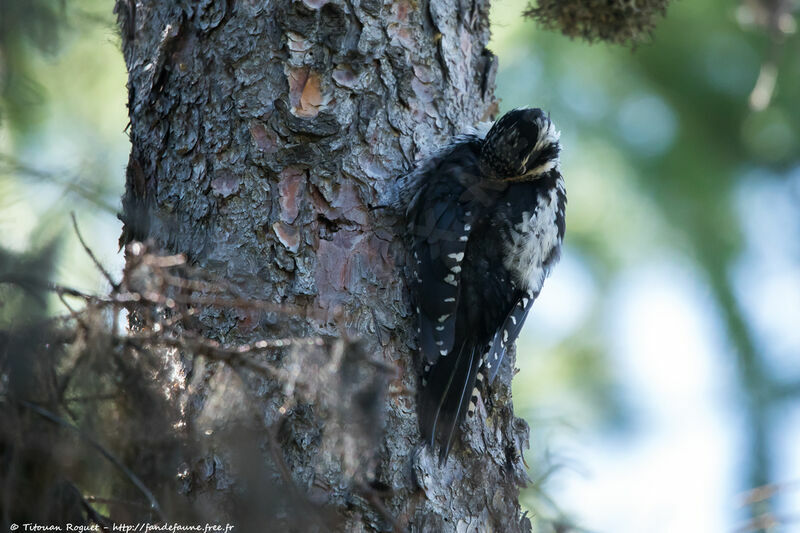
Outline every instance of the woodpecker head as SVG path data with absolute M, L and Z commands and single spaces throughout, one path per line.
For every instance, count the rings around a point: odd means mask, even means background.
M 560 133 L 547 115 L 540 109 L 523 108 L 510 111 L 496 121 L 486 136 L 481 151 L 481 164 L 485 171 L 495 179 L 516 181 L 525 180 L 533 180 L 555 168 L 558 164 L 560 148 L 559 141 Z

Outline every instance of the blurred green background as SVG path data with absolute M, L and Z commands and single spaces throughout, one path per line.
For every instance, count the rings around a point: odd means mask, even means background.
M 518 16 L 526 1 L 496 1 L 493 7 L 493 46 L 500 59 L 497 94 L 503 110 L 530 104 L 549 110 L 562 131 L 563 167 L 568 193 L 566 254 L 546 286 L 519 345 L 521 370 L 514 382 L 515 405 L 532 426 L 531 477 L 547 481 L 525 492 L 525 502 L 537 515 L 555 517 L 565 510 L 580 526 L 599 531 L 800 531 L 800 103 L 800 42 L 796 30 L 797 2 L 674 2 L 649 42 L 632 49 L 582 42 L 541 30 Z M 753 494 L 747 490 L 773 484 L 768 490 Z
M 796 30 L 797 1 L 675 2 L 649 42 L 634 49 L 571 40 L 521 18 L 526 0 L 494 1 L 492 48 L 499 57 L 498 92 L 502 111 L 527 104 L 547 109 L 562 131 L 563 165 L 569 196 L 566 253 L 548 283 L 521 340 L 514 396 L 516 409 L 532 426 L 529 462 L 533 482 L 522 498 L 541 530 L 556 529 L 554 523 L 571 522 L 592 531 L 627 532 L 800 531 L 800 103 L 800 42 Z M 0 269 L 27 258 L 44 257 L 56 280 L 81 289 L 103 290 L 103 280 L 85 256 L 71 230 L 68 212 L 75 211 L 85 238 L 104 264 L 119 272 L 122 262 L 116 244 L 121 227 L 116 217 L 127 158 L 125 71 L 109 1 L 0 0 Z M 1 292 L 0 320 L 21 311 Z M 769 484 L 770 491 L 747 492 Z
M 102 279 L 79 244 L 72 228 L 69 213 L 74 210 L 83 235 L 104 264 L 119 271 L 123 262 L 116 245 L 122 227 L 116 217 L 124 187 L 125 164 L 129 154 L 129 141 L 124 131 L 127 123 L 126 73 L 112 11 L 114 3 L 107 0 L 0 0 L 0 270 L 19 260 L 35 261 L 38 256 L 49 258 L 55 280 L 81 289 L 94 290 L 102 287 Z M 17 305 L 0 306 L 0 318 L 6 318 L 3 313 L 17 313 Z M 11 296 L 7 288 L 0 288 L 0 301 Z

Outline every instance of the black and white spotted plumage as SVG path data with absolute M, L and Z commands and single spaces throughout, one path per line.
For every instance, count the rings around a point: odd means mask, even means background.
M 418 337 L 425 368 L 420 399 L 420 426 L 423 438 L 440 451 L 440 460 L 445 461 L 470 403 L 475 401 L 474 391 L 480 372 L 485 372 L 490 382 L 494 379 L 506 353 L 517 337 L 549 270 L 558 259 L 565 228 L 565 188 L 558 164 L 559 134 L 547 115 L 538 109 L 517 109 L 499 119 L 484 138 L 477 135 L 460 136 L 451 146 L 428 160 L 406 180 L 406 212 L 411 240 L 412 291 L 419 318 Z

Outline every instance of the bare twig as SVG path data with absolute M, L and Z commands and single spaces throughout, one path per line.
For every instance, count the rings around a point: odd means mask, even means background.
M 111 498 L 106 498 L 94 496 L 85 496 L 84 498 L 85 502 L 96 503 L 103 505 L 117 505 L 129 507 L 133 507 L 150 510 L 149 509 L 148 505 L 137 502 L 126 500 Z
M 112 303 L 114 301 L 83 292 L 79 290 L 43 280 L 34 276 L 27 275 L 19 273 L 7 273 L 0 277 L 0 284 L 5 283 L 13 284 L 24 288 L 29 286 L 63 295 L 71 296 L 88 301 L 100 303 Z
M 82 320 L 77 311 L 67 302 L 64 294 L 59 292 L 58 291 L 57 296 L 62 303 L 67 309 L 71 318 L 81 324 L 84 325 Z
M 144 256 L 144 263 L 155 268 L 169 268 L 178 266 L 182 266 L 186 264 L 186 256 L 182 254 L 163 256 L 152 254 L 148 254 Z
M 54 413 L 36 404 L 20 399 L 14 399 L 12 400 L 51 422 L 70 430 L 77 434 L 80 438 L 89 444 L 110 462 L 120 470 L 145 497 L 149 504 L 149 508 L 156 513 L 161 521 L 165 521 L 162 513 L 161 508 L 153 494 L 135 474 L 123 463 L 117 457 L 107 450 L 96 440 L 76 426 L 70 423 Z
M 79 229 L 76 218 L 75 213 L 71 212 L 70 214 L 74 230 L 82 246 L 87 254 L 91 259 L 96 267 L 103 275 L 110 285 L 114 292 L 119 289 L 119 283 L 114 281 L 110 274 L 103 266 L 86 243 Z
M 388 521 L 391 526 L 394 533 L 402 533 L 405 531 L 398 521 L 390 512 L 383 503 L 374 489 L 360 482 L 356 482 L 355 487 L 361 495 L 363 497 L 373 506 L 384 519 Z
M 99 207 L 109 214 L 116 215 L 119 210 L 102 199 L 102 191 L 92 189 L 80 183 L 78 174 L 72 179 L 66 179 L 61 177 L 65 172 L 48 172 L 25 165 L 16 159 L 4 154 L 0 154 L 0 173 L 16 174 L 26 176 L 37 180 L 51 182 L 62 186 L 66 189 L 76 194 Z
M 207 306 L 258 310 L 307 317 L 322 316 L 317 313 L 309 312 L 307 307 L 293 304 L 277 303 L 237 298 L 223 298 L 212 296 L 186 296 L 180 295 L 168 296 L 152 291 L 142 293 L 123 293 L 119 295 L 119 302 L 125 302 L 134 301 L 139 302 L 143 300 L 152 303 L 162 305 L 168 308 L 173 308 L 177 304 L 194 305 L 203 307 Z
M 286 347 L 293 345 L 322 345 L 323 339 L 316 337 L 263 340 L 250 344 L 226 346 L 214 341 L 186 331 L 181 332 L 181 337 L 176 337 L 162 330 L 157 332 L 144 334 L 136 334 L 114 338 L 115 342 L 129 344 L 143 350 L 148 345 L 161 345 L 191 351 L 218 361 L 222 361 L 232 365 L 245 367 L 282 380 L 286 380 L 287 372 L 266 362 L 258 361 L 245 356 L 254 353 L 270 349 Z
M 186 296 L 178 295 L 170 297 L 154 291 L 148 291 L 143 293 L 135 292 L 122 292 L 106 297 L 101 297 L 55 283 L 18 273 L 13 273 L 0 276 L 0 283 L 8 283 L 23 286 L 34 286 L 40 289 L 85 300 L 85 301 L 102 305 L 128 305 L 138 303 L 149 303 L 163 306 L 172 309 L 178 304 L 193 305 L 200 307 L 207 306 L 260 310 L 268 312 L 274 312 L 313 317 L 317 313 L 308 313 L 306 307 L 297 305 L 268 302 L 235 298 L 226 298 L 198 296 Z
M 190 290 L 214 292 L 224 292 L 225 288 L 216 283 L 211 282 L 204 280 L 199 280 L 189 279 L 174 275 L 167 272 L 163 272 L 162 275 L 165 282 L 174 287 Z

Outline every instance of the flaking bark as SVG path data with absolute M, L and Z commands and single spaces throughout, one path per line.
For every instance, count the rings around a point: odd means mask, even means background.
M 198 314 L 204 334 L 217 340 L 242 342 L 291 335 L 328 335 L 361 339 L 357 348 L 392 370 L 387 394 L 381 397 L 383 427 L 375 440 L 324 438 L 326 432 L 348 429 L 324 416 L 330 406 L 298 403 L 285 410 L 286 388 L 266 378 L 233 379 L 231 370 L 217 363 L 187 368 L 183 399 L 187 423 L 199 431 L 225 431 L 227 420 L 240 416 L 241 398 L 255 398 L 263 431 L 249 434 L 267 462 L 285 463 L 297 491 L 326 510 L 302 527 L 351 531 L 528 531 L 531 523 L 519 513 L 518 492 L 526 477 L 520 454 L 527 446 L 527 424 L 514 417 L 510 398 L 511 358 L 443 468 L 420 442 L 416 414 L 417 367 L 414 356 L 414 323 L 404 282 L 404 225 L 378 201 L 402 174 L 444 142 L 497 111 L 493 91 L 496 60 L 488 49 L 488 0 L 445 0 L 432 2 L 404 0 L 205 1 L 199 2 L 119 0 L 117 5 L 128 72 L 131 150 L 124 201 L 124 241 L 149 238 L 172 252 L 186 253 L 195 265 L 235 285 L 242 294 L 254 299 L 299 305 L 307 312 L 288 318 L 260 311 L 221 312 L 209 307 Z M 225 450 L 216 449 L 192 469 L 185 491 L 230 512 L 228 503 L 246 484 L 230 472 Z M 275 363 L 303 372 L 294 353 L 287 351 L 274 357 Z M 353 375 L 352 379 L 376 379 L 376 372 Z M 343 457 L 342 441 L 353 457 Z

